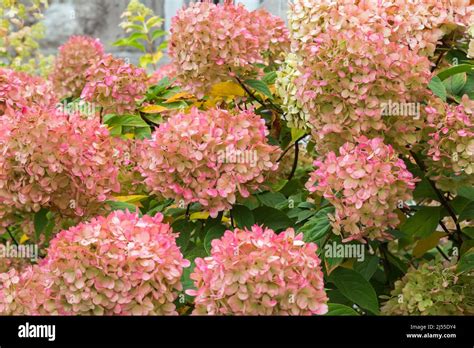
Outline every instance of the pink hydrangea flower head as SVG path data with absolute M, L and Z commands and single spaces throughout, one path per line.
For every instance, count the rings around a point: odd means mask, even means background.
M 442 108 L 426 107 L 429 111 L 429 125 L 434 131 L 429 135 L 427 156 L 431 159 L 428 163 L 429 170 L 436 183 L 441 189 L 449 191 L 456 192 L 458 187 L 465 185 L 468 186 L 474 184 L 474 125 L 473 121 L 474 109 L 474 102 L 464 95 L 460 105 L 455 106 L 448 104 L 442 104 Z
M 100 41 L 91 37 L 83 36 L 72 36 L 66 43 L 59 47 L 59 53 L 55 61 L 53 71 L 50 78 L 57 94 L 62 97 L 80 97 L 82 91 L 86 83 L 86 70 L 91 67 L 93 63 L 101 59 L 104 54 L 104 47 Z
M 55 109 L 29 108 L 15 119 L 6 116 L 0 117 L 0 175 L 0 206 L 7 206 L 26 212 L 37 212 L 43 207 L 47 207 L 67 215 L 82 216 L 97 210 L 111 194 L 120 190 L 118 179 L 118 166 L 114 139 L 110 137 L 107 128 L 99 123 L 98 119 L 84 119 L 79 114 L 67 115 Z
M 24 108 L 33 106 L 54 107 L 58 101 L 57 97 L 53 92 L 51 84 L 39 77 L 29 75 L 25 73 L 4 68 L 0 68 L 0 115 L 7 114 L 14 116 L 16 112 L 21 112 Z
M 321 33 L 316 44 L 311 45 L 306 58 L 295 68 L 299 70 L 298 76 L 288 82 L 296 84 L 296 104 L 301 107 L 303 115 L 310 115 L 305 118 L 314 130 L 313 136 L 320 151 L 334 151 L 346 141 L 352 141 L 360 135 L 375 136 L 390 129 L 392 121 L 391 117 L 384 117 L 383 106 L 386 102 L 399 103 L 420 103 L 428 93 L 426 87 L 430 80 L 429 63 L 428 58 L 419 56 L 405 46 L 394 43 L 384 43 L 382 38 L 375 34 L 368 35 L 360 31 L 348 32 L 335 32 Z M 407 116 L 405 122 L 412 122 L 414 118 L 410 121 Z
M 87 82 L 82 92 L 81 97 L 87 101 L 95 103 L 102 107 L 104 113 L 124 114 L 129 113 L 133 113 L 136 109 L 136 103 L 145 96 L 147 88 L 147 76 L 145 71 L 125 62 L 124 60 L 115 58 L 109 54 L 104 56 L 93 64 L 86 72 L 86 78 Z
M 292 227 L 278 234 L 272 230 L 255 225 L 251 229 L 226 231 L 222 238 L 213 240 L 210 257 L 195 259 L 196 267 L 191 275 L 197 290 L 188 290 L 187 293 L 195 297 L 195 309 L 193 314 L 227 315 L 304 315 L 325 314 L 328 309 L 326 304 L 328 300 L 324 288 L 323 274 L 320 266 L 321 262 L 316 253 L 317 245 L 313 243 L 304 243 L 302 234 L 296 235 Z
M 376 34 L 381 36 L 381 40 L 386 43 L 391 42 L 402 44 L 407 46 L 416 53 L 427 56 L 433 55 L 436 46 L 443 37 L 456 29 L 466 30 L 471 22 L 470 17 L 474 11 L 468 0 L 423 0 L 417 1 L 395 0 L 382 1 L 376 0 L 361 1 L 345 0 L 296 0 L 290 3 L 290 10 L 288 16 L 293 48 L 297 51 L 303 50 L 318 40 L 320 34 L 333 30 L 338 31 L 361 31 L 367 34 Z
M 189 267 L 189 261 L 184 259 L 176 243 L 176 235 L 168 224 L 162 222 L 163 217 L 160 213 L 153 217 L 146 215 L 140 218 L 137 213 L 115 211 L 107 217 L 98 217 L 59 233 L 52 241 L 46 258 L 40 265 L 49 272 L 51 280 L 50 294 L 53 301 L 49 303 L 49 309 L 63 315 L 177 315 L 174 302 L 182 288 L 180 281 L 184 267 Z
M 176 71 L 177 81 L 189 91 L 195 93 L 198 97 L 202 97 L 210 90 L 211 86 L 217 83 L 232 80 L 232 74 L 249 76 L 260 72 L 254 64 L 268 64 L 277 59 L 289 44 L 288 32 L 282 20 L 271 15 L 263 10 L 249 12 L 242 4 L 234 5 L 228 1 L 221 5 L 215 5 L 209 1 L 192 3 L 187 7 L 180 10 L 172 20 L 169 53 Z
M 412 198 L 411 192 L 415 187 L 415 180 L 410 172 L 406 168 L 405 163 L 398 156 L 390 145 L 385 145 L 381 138 L 368 139 L 361 135 L 356 144 L 346 143 L 339 150 L 339 156 L 332 151 L 314 162 L 316 169 L 310 176 L 306 186 L 310 192 L 316 192 L 328 200 L 335 208 L 335 214 L 330 216 L 334 233 L 342 235 L 344 242 L 355 240 L 363 241 L 364 238 L 384 240 L 391 237 L 385 230 L 389 227 L 395 228 L 400 222 L 395 210 L 407 200 Z
M 47 275 L 38 265 L 27 267 L 21 272 L 13 268 L 6 272 L 0 274 L 0 315 L 41 315 L 50 314 L 43 307 L 48 300 L 50 282 Z
M 219 109 L 200 111 L 193 107 L 188 114 L 180 113 L 173 115 L 154 132 L 151 139 L 144 140 L 138 148 L 138 169 L 145 179 L 145 183 L 153 193 L 188 204 L 198 202 L 215 218 L 219 211 L 227 210 L 235 203 L 237 195 L 247 197 L 264 182 L 265 174 L 277 170 L 278 166 L 276 159 L 281 151 L 278 147 L 269 145 L 266 137 L 268 133 L 264 120 L 250 110 L 233 113 Z

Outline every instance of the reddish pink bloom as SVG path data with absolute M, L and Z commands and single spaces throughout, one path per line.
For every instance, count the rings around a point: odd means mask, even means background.
M 48 108 L 53 107 L 57 104 L 58 100 L 52 89 L 51 84 L 39 77 L 29 75 L 25 73 L 8 69 L 0 68 L 0 115 L 7 114 L 13 117 L 16 112 L 20 112 L 27 107 L 39 106 Z
M 152 139 L 144 140 L 138 150 L 138 169 L 145 179 L 145 183 L 153 193 L 185 203 L 199 202 L 214 217 L 221 211 L 228 209 L 235 203 L 237 195 L 247 197 L 264 182 L 264 176 L 267 172 L 276 171 L 278 167 L 276 160 L 280 152 L 278 147 L 269 145 L 266 138 L 268 131 L 262 118 L 251 111 L 240 111 L 236 113 L 218 109 L 203 111 L 193 108 L 189 114 L 180 113 L 172 116 L 153 133 Z
M 110 137 L 107 128 L 97 120 L 83 119 L 79 114 L 67 115 L 54 109 L 29 108 L 15 118 L 8 115 L 0 117 L 0 179 L 0 212 L 4 206 L 27 212 L 37 211 L 44 207 L 49 207 L 64 214 L 82 216 L 98 209 L 111 194 L 119 191 L 118 173 L 119 151 L 115 149 L 116 141 Z
M 233 80 L 233 74 L 244 75 L 254 74 L 259 72 L 255 64 L 268 64 L 280 58 L 282 53 L 289 47 L 288 31 L 283 21 L 263 10 L 250 12 L 241 5 L 234 5 L 227 1 L 222 5 L 216 5 L 208 1 L 192 3 L 178 13 L 172 20 L 170 44 L 170 55 L 176 71 L 176 76 L 179 84 L 199 97 L 203 97 L 215 83 Z
M 136 109 L 136 103 L 144 97 L 147 89 L 146 85 L 147 77 L 146 72 L 142 69 L 126 63 L 123 60 L 114 58 L 112 55 L 105 55 L 86 71 L 86 77 L 87 83 L 82 92 L 81 97 L 90 102 L 97 103 L 103 110 L 104 114 L 111 113 L 120 114 L 133 113 Z
M 223 237 L 212 241 L 211 256 L 195 259 L 196 267 L 191 275 L 197 290 L 187 290 L 188 294 L 196 297 L 194 314 L 227 315 L 302 315 L 325 314 L 327 310 L 327 298 L 324 288 L 323 274 L 320 267 L 321 262 L 316 253 L 317 245 L 313 243 L 304 243 L 302 234 L 296 235 L 291 227 L 277 235 L 273 230 L 255 225 L 251 230 L 242 230 L 226 231 Z
M 62 97 L 80 97 L 82 91 L 86 83 L 86 72 L 94 63 L 102 58 L 104 54 L 104 47 L 98 39 L 85 36 L 72 36 L 66 43 L 59 47 L 59 53 L 56 59 L 53 71 L 50 79 L 53 83 L 54 88 L 57 94 Z
M 404 162 L 398 156 L 390 145 L 385 145 L 380 137 L 370 140 L 363 136 L 357 140 L 357 144 L 346 143 L 339 150 L 339 155 L 332 152 L 314 162 L 316 169 L 311 175 L 306 187 L 311 192 L 317 192 L 335 206 L 335 214 L 330 216 L 334 232 L 342 235 L 344 241 L 358 240 L 363 241 L 364 237 L 371 239 L 389 239 L 390 235 L 385 231 L 389 227 L 395 228 L 400 222 L 395 210 L 413 197 L 410 191 L 414 190 L 416 181 L 411 173 L 407 170 Z

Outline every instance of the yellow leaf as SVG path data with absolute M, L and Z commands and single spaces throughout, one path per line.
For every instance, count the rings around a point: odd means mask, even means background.
M 304 130 L 299 129 L 295 128 L 291 128 L 291 133 L 292 141 L 296 141 L 297 140 L 307 132 Z
M 134 139 L 134 136 L 136 136 L 132 133 L 126 133 L 128 134 L 124 134 L 124 137 L 128 139 Z
M 164 112 L 169 110 L 169 109 L 163 106 L 157 105 L 147 105 L 140 110 L 141 112 L 153 114 L 158 113 Z
M 156 64 L 163 56 L 163 53 L 161 51 L 158 51 L 154 54 L 153 54 L 152 58 L 152 62 Z
M 135 203 L 140 201 L 148 197 L 149 196 L 143 195 L 131 195 L 127 196 L 118 196 L 114 197 L 116 201 L 128 203 Z
M 223 82 L 213 85 L 211 89 L 210 95 L 219 97 L 245 96 L 245 91 L 237 84 L 231 81 L 226 81 L 228 82 Z
M 23 244 L 30 239 L 29 238 L 26 234 L 23 234 L 20 239 L 19 243 L 22 244 Z
M 192 94 L 184 92 L 181 92 L 174 95 L 168 99 L 167 99 L 165 103 L 171 103 L 179 100 L 186 99 L 191 99 L 195 97 Z
M 209 216 L 209 212 L 196 212 L 192 214 L 191 213 L 190 218 L 192 220 L 204 220 L 208 218 Z
M 419 240 L 413 250 L 413 256 L 417 257 L 417 258 L 422 256 L 428 251 L 434 248 L 438 245 L 439 240 L 447 235 L 447 234 L 443 232 L 435 231 L 436 232 L 432 233 L 429 237 Z

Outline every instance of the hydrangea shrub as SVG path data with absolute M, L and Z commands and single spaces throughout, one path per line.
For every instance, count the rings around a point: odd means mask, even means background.
M 137 0 L 131 1 L 122 17 L 126 36 L 113 44 L 134 48 L 136 66 L 109 53 L 95 38 L 73 37 L 60 47 L 51 76 L 41 78 L 35 37 L 25 37 L 31 30 L 23 23 L 15 29 L 13 22 L 27 13 L 23 3 L 8 1 L 13 9 L 8 19 L 0 22 L 0 247 L 33 247 L 38 252 L 35 258 L 0 256 L 0 315 L 473 315 L 473 271 L 474 143 L 473 6 L 469 0 L 364 1 L 290 0 L 287 23 L 263 9 L 252 11 L 231 1 L 215 4 L 209 0 L 185 5 L 172 20 L 168 47 L 169 63 L 157 65 L 167 44 L 162 20 Z M 30 10 L 36 12 L 44 0 L 34 0 Z M 34 69 L 21 65 L 34 56 Z

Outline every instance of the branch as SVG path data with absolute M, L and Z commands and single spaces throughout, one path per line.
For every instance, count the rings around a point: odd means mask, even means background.
M 443 251 L 439 246 L 436 246 L 436 248 L 440 253 L 443 257 L 445 259 L 448 261 L 452 261 L 449 258 Z
M 390 280 L 391 268 L 390 264 L 388 260 L 388 252 L 387 243 L 383 243 L 379 245 L 379 250 L 382 258 L 384 271 L 387 279 L 387 283 L 391 284 Z
M 263 106 L 268 109 L 272 108 L 280 114 L 283 114 L 283 111 L 276 105 L 271 101 L 269 100 L 267 101 L 271 104 L 269 106 L 262 100 L 255 95 L 245 84 L 236 74 L 234 77 L 239 84 L 249 96 Z
M 8 226 L 7 229 L 6 229 L 8 233 L 12 240 L 13 240 L 14 244 L 18 246 L 19 244 L 14 237 L 9 228 Z
M 286 154 L 295 144 L 296 143 L 300 141 L 305 138 L 308 134 L 305 134 L 299 138 L 291 145 L 286 148 L 277 160 L 279 163 Z
M 439 199 L 441 204 L 444 206 L 453 220 L 456 226 L 456 231 L 458 235 L 458 242 L 462 241 L 461 236 L 461 229 L 458 220 L 454 211 L 450 205 L 448 201 L 438 189 L 433 181 L 427 177 L 426 178 L 427 180 L 435 192 Z M 413 151 L 409 151 L 418 166 L 425 174 L 427 172 L 425 165 Z
M 288 178 L 288 181 L 290 181 L 293 177 L 296 171 L 298 162 L 299 152 L 299 143 L 297 140 L 294 145 L 295 145 L 295 151 L 293 164 L 291 172 Z

